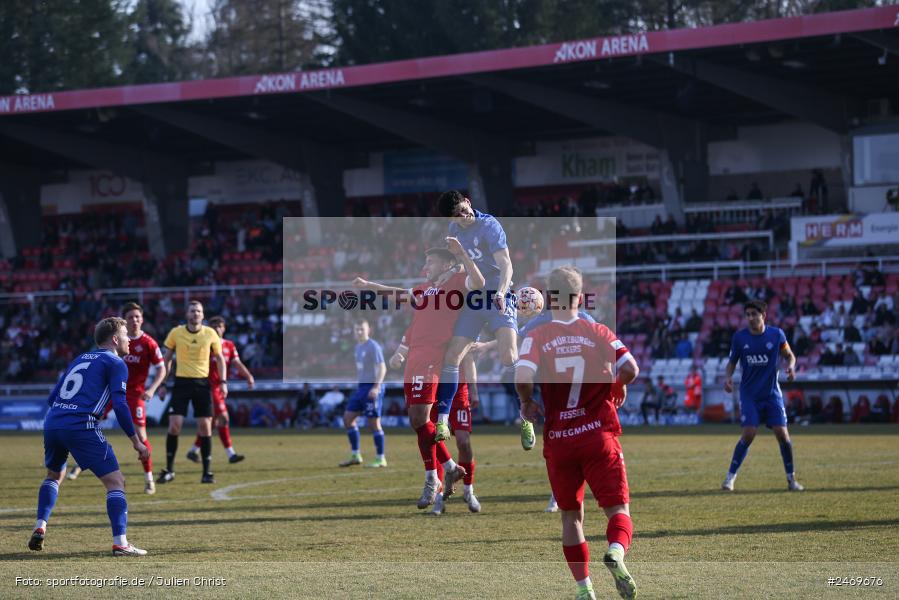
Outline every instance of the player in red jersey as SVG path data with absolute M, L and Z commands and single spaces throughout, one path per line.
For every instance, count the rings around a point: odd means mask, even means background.
M 551 272 L 548 283 L 553 321 L 534 328 L 523 340 L 516 375 L 516 388 L 520 396 L 524 418 L 533 419 L 541 410 L 533 396 L 535 380 L 540 382 L 544 408 L 544 455 L 551 487 L 561 511 L 563 552 L 578 586 L 577 599 L 596 598 L 588 571 L 589 551 L 583 532 L 585 482 L 589 485 L 594 497 L 609 519 L 606 534 L 609 546 L 602 560 L 614 577 L 618 593 L 624 598 L 635 598 L 636 587 L 624 564 L 624 555 L 631 541 L 633 529 L 629 511 L 629 492 L 622 450 L 618 440 L 621 430 L 617 410 L 626 399 L 626 385 L 637 377 L 639 369 L 628 349 L 607 326 L 579 319 L 577 313 L 583 286 L 581 272 L 573 267 L 560 267 Z
M 146 402 L 150 401 L 167 375 L 160 349 L 156 341 L 149 335 L 142 331 L 143 317 L 143 308 L 133 301 L 122 306 L 121 313 L 126 322 L 129 339 L 129 354 L 123 357 L 128 369 L 128 377 L 126 399 L 131 412 L 136 432 L 143 444 L 150 450 L 151 446 L 146 433 Z M 152 470 L 152 460 L 149 455 L 142 463 L 145 474 L 145 493 L 154 494 L 156 490 Z M 157 366 L 154 378 L 149 388 L 145 388 L 151 364 Z M 76 467 L 69 473 L 68 478 L 74 481 L 81 472 L 81 467 Z M 108 415 L 112 408 L 111 402 L 107 407 L 104 418 Z
M 221 391 L 218 370 L 211 365 L 209 373 L 209 382 L 213 397 L 214 425 L 218 430 L 219 436 L 228 456 L 229 463 L 236 463 L 245 459 L 244 455 L 236 453 L 232 444 L 229 423 L 229 415 L 225 399 Z M 216 331 L 222 341 L 222 355 L 225 361 L 225 372 L 227 373 L 231 365 L 235 367 L 239 375 L 246 379 L 249 389 L 253 389 L 255 384 L 254 378 L 246 366 L 240 360 L 237 348 L 233 342 L 223 337 L 226 330 L 226 324 L 224 318 L 220 316 L 215 316 L 208 320 L 209 326 Z M 199 434 L 193 446 L 187 454 L 187 458 L 194 462 L 200 462 L 200 448 L 201 440 Z M 212 356 L 211 361 L 216 360 Z
M 472 410 L 477 408 L 479 403 L 476 366 L 472 354 L 466 354 L 463 358 L 460 367 L 459 389 L 453 399 L 448 423 L 451 434 L 455 437 L 459 463 L 466 471 L 463 481 L 463 499 L 471 513 L 481 512 L 481 505 L 474 492 L 474 473 L 476 464 L 471 443 L 472 421 Z M 445 507 L 442 496 L 437 495 L 432 511 L 433 515 L 442 515 Z M 432 407 L 430 417 L 436 426 L 439 416 L 436 402 Z M 443 467 L 437 463 L 438 479 L 443 480 L 444 476 Z
M 405 361 L 404 388 L 407 411 L 411 427 L 416 431 L 419 448 L 426 471 L 424 490 L 416 506 L 422 510 L 433 503 L 441 486 L 437 471 L 438 460 L 444 469 L 443 500 L 454 494 L 456 482 L 465 477 L 466 469 L 453 460 L 444 443 L 435 441 L 436 426 L 430 419 L 431 407 L 436 401 L 436 391 L 445 351 L 452 336 L 453 328 L 469 291 L 483 289 L 484 277 L 455 238 L 446 238 L 448 248 L 432 248 L 426 251 L 424 269 L 426 281 L 410 290 L 380 285 L 358 278 L 353 285 L 361 288 L 410 295 L 416 304 L 412 320 L 404 336 L 405 344 L 389 359 L 392 368 L 399 368 Z M 454 268 L 460 260 L 467 272 L 457 273 Z

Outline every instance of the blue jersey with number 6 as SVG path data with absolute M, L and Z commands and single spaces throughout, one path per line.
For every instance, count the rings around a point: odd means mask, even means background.
M 125 394 L 127 386 L 128 370 L 124 360 L 110 350 L 100 349 L 77 356 L 69 366 L 48 398 L 50 408 L 45 418 L 44 430 L 63 429 L 67 430 L 82 429 L 95 429 L 99 420 L 103 418 L 105 408 L 108 403 L 114 400 L 126 408 Z M 130 418 L 126 423 L 120 423 L 124 429 L 128 429 Z

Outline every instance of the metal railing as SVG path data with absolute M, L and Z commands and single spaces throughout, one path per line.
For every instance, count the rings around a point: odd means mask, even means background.
M 614 245 L 646 243 L 689 242 L 704 240 L 725 240 L 759 238 L 767 238 L 769 250 L 774 251 L 774 234 L 772 230 L 762 230 L 760 231 L 730 232 L 699 234 L 678 234 L 618 237 L 605 239 L 594 239 L 569 241 L 568 246 L 574 248 L 587 248 Z

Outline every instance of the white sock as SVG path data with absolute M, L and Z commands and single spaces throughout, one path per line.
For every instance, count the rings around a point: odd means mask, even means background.
M 623 553 L 624 552 L 624 548 L 620 543 L 614 542 L 610 544 L 608 549 L 611 550 L 615 550 L 615 549 L 619 550 Z
M 378 460 L 383 460 L 385 459 L 385 455 L 383 454 L 378 454 L 377 457 Z
M 119 536 L 113 536 L 113 544 L 119 546 L 127 546 L 128 544 L 127 540 L 126 535 L 123 535 Z
M 582 580 L 579 580 L 576 582 L 578 586 L 588 586 L 592 584 L 590 577 L 589 576 Z
M 791 483 L 795 480 L 795 473 L 792 473 L 787 475 L 787 481 Z
M 473 491 L 473 484 L 464 484 L 464 493 L 467 494 L 471 494 Z
M 735 480 L 735 479 L 737 475 L 736 473 L 731 473 L 729 471 L 726 477 L 727 480 L 731 481 Z
M 236 455 L 236 453 L 232 446 L 225 449 L 227 450 L 226 451 L 227 455 L 229 458 L 235 455 Z
M 41 519 L 37 519 L 36 522 L 34 529 L 46 529 L 47 523 L 46 521 Z
M 437 479 L 437 472 L 436 468 L 431 470 L 426 470 L 426 482 L 429 481 L 436 481 Z
M 145 477 L 146 481 L 151 482 L 152 482 L 154 478 L 153 475 L 152 471 L 150 472 L 145 473 Z
M 448 424 L 448 422 L 449 414 L 438 414 L 438 422 L 441 423 Z
M 447 462 L 442 463 L 443 469 L 444 467 L 445 472 L 449 472 L 457 468 L 457 463 L 456 465 L 455 461 L 451 458 L 446 461 Z
M 195 453 L 195 454 L 200 452 L 200 447 L 196 445 L 194 445 L 190 451 L 191 453 Z

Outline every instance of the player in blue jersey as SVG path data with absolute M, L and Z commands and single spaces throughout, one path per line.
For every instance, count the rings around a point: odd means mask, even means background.
M 805 488 L 795 480 L 792 444 L 787 428 L 787 421 L 783 396 L 777 380 L 779 356 L 786 361 L 786 377 L 789 382 L 793 380 L 796 360 L 783 331 L 779 328 L 765 325 L 767 303 L 757 300 L 751 300 L 745 304 L 744 309 L 749 327 L 736 332 L 733 337 L 724 385 L 726 393 L 733 394 L 733 375 L 737 364 L 741 364 L 740 400 L 742 435 L 735 448 L 728 473 L 721 487 L 727 491 L 733 491 L 735 478 L 761 423 L 772 429 L 778 441 L 790 491 L 800 491 Z
M 360 434 L 356 421 L 360 414 L 364 414 L 372 432 L 377 458 L 366 467 L 386 467 L 385 448 L 385 436 L 380 421 L 384 395 L 383 381 L 387 370 L 381 345 L 370 337 L 370 324 L 364 319 L 354 324 L 354 333 L 357 343 L 355 350 L 355 361 L 357 369 L 358 386 L 348 401 L 343 418 L 350 444 L 351 458 L 339 464 L 342 468 L 362 464 L 363 460 L 360 451 Z
M 436 394 L 438 408 L 435 441 L 447 441 L 451 435 L 448 423 L 452 402 L 459 386 L 459 365 L 485 325 L 496 337 L 500 362 L 503 366 L 503 381 L 514 382 L 515 364 L 518 357 L 516 307 L 511 289 L 513 269 L 503 227 L 494 216 L 474 210 L 469 199 L 456 190 L 443 193 L 438 202 L 438 214 L 450 219 L 449 236 L 456 238 L 484 276 L 486 295 L 481 298 L 482 308 L 478 309 L 474 301 L 466 303 L 455 324 L 453 334 L 445 354 Z
M 44 438 L 46 478 L 39 489 L 36 525 L 28 544 L 29 550 L 42 551 L 48 520 L 58 497 L 59 486 L 64 478 L 67 460 L 70 452 L 82 469 L 93 471 L 107 489 L 106 504 L 113 535 L 112 552 L 114 556 L 144 556 L 146 551 L 135 547 L 126 540 L 127 508 L 124 478 L 113 450 L 99 429 L 98 422 L 103 419 L 105 406 L 111 402 L 120 426 L 130 439 L 141 460 L 148 460 L 149 452 L 136 433 L 126 398 L 128 370 L 122 357 L 129 354 L 129 342 L 125 319 L 111 317 L 98 322 L 93 335 L 99 349 L 79 355 L 69 366 L 48 398 L 49 408 L 44 421 Z

